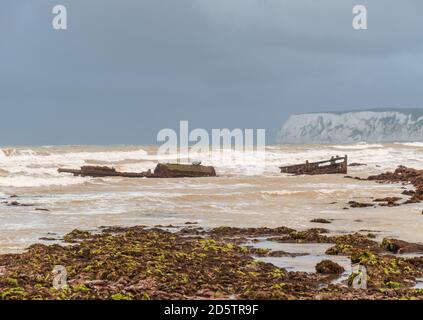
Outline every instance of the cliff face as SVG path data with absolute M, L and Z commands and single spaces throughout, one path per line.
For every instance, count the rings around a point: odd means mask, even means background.
M 297 144 L 337 144 L 363 142 L 378 143 L 419 141 L 423 141 L 423 109 L 390 109 L 388 110 L 378 110 L 360 111 L 340 113 L 335 112 L 299 114 L 291 116 L 279 131 L 277 139 L 278 143 Z

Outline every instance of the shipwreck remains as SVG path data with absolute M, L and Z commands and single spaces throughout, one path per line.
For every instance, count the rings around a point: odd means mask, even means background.
M 81 170 L 72 169 L 68 169 L 62 168 L 58 169 L 58 173 L 70 173 L 75 176 L 79 176 L 86 177 L 86 176 L 93 177 L 111 177 L 115 176 L 117 177 L 140 178 L 147 177 L 152 175 L 151 171 L 138 173 L 126 172 L 119 172 L 114 169 L 110 167 L 92 166 L 84 166 L 79 169 Z
M 331 174 L 347 174 L 348 166 L 348 158 L 346 154 L 344 157 L 335 156 L 328 160 L 316 162 L 310 162 L 307 160 L 305 164 L 300 164 L 280 167 L 282 173 L 286 173 L 298 175 L 308 175 Z
M 193 177 L 205 177 L 216 176 L 215 170 L 213 166 L 205 166 L 198 164 L 191 164 L 193 165 L 185 164 L 158 164 L 154 171 L 154 176 L 162 178 L 170 178 Z
M 115 177 L 138 178 L 173 178 L 196 177 L 212 177 L 217 175 L 213 166 L 205 166 L 198 164 L 158 164 L 153 173 L 149 170 L 145 172 L 141 172 L 137 173 L 133 172 L 118 172 L 115 168 L 98 166 L 84 166 L 79 169 L 80 170 L 60 168 L 58 170 L 59 173 L 70 173 L 75 176 L 90 177 Z

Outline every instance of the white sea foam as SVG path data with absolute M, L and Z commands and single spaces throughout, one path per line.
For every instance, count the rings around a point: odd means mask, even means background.
M 275 196 L 279 196 L 290 195 L 302 193 L 301 191 L 282 190 L 277 190 L 279 191 L 261 191 L 262 194 Z
M 375 144 L 357 143 L 359 144 L 349 145 L 335 145 L 332 147 L 336 149 L 349 150 L 361 150 L 377 148 L 381 148 L 385 147 L 381 144 Z
M 412 147 L 423 147 L 423 142 L 409 142 L 405 143 L 396 143 L 396 144 Z
M 157 155 L 155 147 L 120 147 L 115 149 L 111 147 L 104 148 L 98 147 L 93 148 L 75 147 L 56 147 L 42 148 L 24 149 L 14 148 L 0 149 L 0 187 L 24 187 L 63 186 L 87 183 L 100 183 L 98 179 L 84 178 L 75 177 L 58 173 L 57 168 L 61 167 L 78 168 L 84 165 L 103 165 L 112 166 L 121 171 L 130 171 L 139 172 L 154 168 L 158 162 L 172 162 L 177 160 L 177 154 L 163 155 Z M 193 160 L 201 160 L 203 164 L 216 166 L 217 174 L 223 176 L 280 176 L 278 166 L 305 162 L 305 160 L 314 161 L 325 160 L 330 156 L 338 154 L 340 150 L 348 154 L 350 162 L 360 162 L 368 165 L 365 169 L 381 170 L 394 169 L 398 164 L 420 167 L 423 160 L 422 143 L 411 142 L 411 143 L 384 146 L 380 144 L 367 144 L 311 146 L 272 146 L 267 148 L 265 152 L 246 152 L 234 151 L 226 149 L 215 153 L 206 153 L 194 156 L 183 155 L 181 161 L 187 163 Z M 104 179 L 100 182 L 109 183 L 118 183 L 120 179 Z
M 16 176 L 0 177 L 0 186 L 5 187 L 33 187 L 56 186 L 66 186 L 76 184 L 80 184 L 88 181 L 88 178 L 74 177 L 65 176 L 63 177 L 41 177 L 25 176 L 20 175 Z

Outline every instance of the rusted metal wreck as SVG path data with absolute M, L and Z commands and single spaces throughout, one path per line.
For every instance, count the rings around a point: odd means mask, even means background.
M 137 173 L 133 172 L 119 172 L 115 169 L 110 167 L 92 166 L 82 166 L 79 170 L 62 168 L 58 169 L 58 173 L 70 173 L 75 176 L 90 177 L 115 177 L 138 178 L 172 178 L 195 177 L 208 177 L 217 176 L 214 167 L 210 166 L 205 166 L 198 164 L 158 164 L 153 172 L 149 171 Z
M 344 157 L 337 156 L 325 161 L 311 162 L 307 160 L 305 164 L 300 164 L 280 167 L 282 173 L 286 173 L 298 175 L 308 175 L 331 174 L 347 174 L 348 164 L 348 158 L 346 154 Z

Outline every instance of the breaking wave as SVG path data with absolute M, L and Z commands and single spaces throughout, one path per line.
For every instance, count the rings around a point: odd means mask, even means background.
M 84 165 L 101 165 L 112 166 L 121 171 L 139 172 L 154 168 L 158 162 L 169 162 L 176 161 L 177 154 L 157 155 L 157 147 L 153 146 L 132 147 L 68 146 L 56 146 L 31 148 L 0 148 L 0 188 L 8 188 L 62 186 L 68 186 L 89 183 L 96 183 L 96 179 L 76 177 L 60 174 L 56 171 L 59 167 L 78 168 Z M 202 154 L 195 157 L 182 156 L 182 162 L 188 163 L 194 160 L 200 160 L 206 165 L 214 165 L 219 176 L 251 176 L 251 180 L 259 176 L 277 177 L 285 179 L 290 177 L 279 175 L 278 166 L 302 163 L 306 160 L 313 161 L 326 160 L 329 156 L 336 155 L 341 150 L 349 155 L 349 162 L 358 162 L 367 164 L 367 169 L 383 170 L 395 168 L 398 164 L 420 167 L 423 162 L 422 142 L 411 142 L 384 146 L 380 144 L 368 144 L 308 146 L 268 146 L 265 152 L 250 152 L 234 151 L 226 149 L 213 154 Z M 110 178 L 104 180 L 106 184 L 117 184 L 127 180 Z
M 423 147 L 423 142 L 409 142 L 407 143 L 397 143 L 395 144 L 402 145 L 412 147 Z
M 361 150 L 377 148 L 381 148 L 385 147 L 381 144 L 373 144 L 361 143 L 357 143 L 359 144 L 351 145 L 335 145 L 332 147 L 336 149 L 347 150 Z

